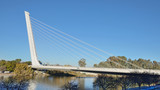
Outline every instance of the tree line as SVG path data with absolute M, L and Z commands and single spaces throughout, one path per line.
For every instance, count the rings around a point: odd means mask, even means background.
M 0 60 L 0 71 L 9 71 L 13 72 L 16 67 L 16 64 L 24 63 L 30 65 L 31 65 L 31 62 L 30 61 L 22 62 L 21 63 L 21 59 L 17 59 L 15 60 L 8 61 L 6 60 Z
M 110 57 L 105 61 L 101 62 L 97 64 L 94 64 L 94 67 L 99 67 L 114 68 L 125 68 L 123 67 L 128 68 L 135 68 L 133 69 L 140 67 L 146 69 L 160 69 L 160 65 L 159 62 L 155 61 L 151 61 L 150 59 L 143 59 L 141 58 L 133 60 L 129 58 L 128 60 L 125 56 L 112 56 Z
M 98 87 L 99 89 L 108 90 L 120 90 L 117 88 L 121 87 L 122 89 L 123 90 L 127 90 L 127 88 L 134 87 L 134 88 L 138 86 L 140 88 L 137 90 L 141 90 L 142 85 L 145 86 L 149 86 L 158 84 L 159 80 L 160 80 L 160 76 L 156 74 L 152 73 L 154 74 L 146 73 L 143 73 L 139 74 L 136 75 L 134 73 L 133 75 L 119 76 L 120 77 L 116 76 L 118 77 L 109 76 L 104 74 L 98 76 L 96 80 L 95 80 L 93 84 L 95 86 L 93 87 Z M 153 89 L 155 90 L 159 90 L 160 89 L 155 89 L 156 87 Z
M 31 67 L 27 66 L 29 65 L 25 63 L 17 63 L 15 68 L 14 69 L 14 75 L 10 77 L 6 78 L 0 77 L 0 90 L 27 90 L 27 88 L 29 85 L 29 80 L 33 78 L 35 74 L 34 73 Z

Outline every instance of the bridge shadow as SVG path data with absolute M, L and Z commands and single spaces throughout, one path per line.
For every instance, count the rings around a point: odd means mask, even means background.
M 55 70 L 48 70 L 50 71 L 46 71 L 46 73 L 52 76 L 76 76 L 72 74 L 67 71 L 63 71 Z

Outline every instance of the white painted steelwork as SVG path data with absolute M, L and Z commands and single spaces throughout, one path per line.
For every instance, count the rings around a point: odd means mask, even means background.
M 25 11 L 25 15 L 27 28 L 28 36 L 29 41 L 30 51 L 32 63 L 33 66 L 39 66 L 40 64 L 37 58 L 36 49 L 35 45 L 34 40 L 32 29 L 30 18 L 30 16 L 29 12 Z
M 144 69 L 129 69 L 125 68 L 127 69 L 119 68 L 101 68 L 87 67 L 73 67 L 59 66 L 32 66 L 32 68 L 40 69 L 53 70 L 65 70 L 78 71 L 85 72 L 100 73 L 104 73 L 119 74 L 136 74 L 147 73 L 160 75 L 160 70 L 156 70 Z
M 160 75 L 160 70 L 156 70 L 144 69 L 129 69 L 125 68 L 127 69 L 117 68 L 95 68 L 91 67 L 93 68 L 87 67 L 73 67 L 57 66 L 46 66 L 40 65 L 40 64 L 37 58 L 36 50 L 34 40 L 32 29 L 31 23 L 30 19 L 29 12 L 27 12 L 25 11 L 26 22 L 27 26 L 28 36 L 29 41 L 30 49 L 32 64 L 32 68 L 40 69 L 44 69 L 49 70 L 49 69 L 54 70 L 65 70 L 78 71 L 85 72 L 100 73 L 104 73 L 119 74 L 132 74 L 136 73 L 134 74 L 139 73 L 139 74 L 141 73 L 145 73 L 143 72 L 154 74 L 152 73 Z M 90 46 L 94 48 L 97 48 L 95 47 L 88 44 Z M 79 41 L 81 40 L 74 38 Z M 83 43 L 85 42 L 80 41 Z M 100 51 L 102 51 L 101 49 Z M 104 53 L 106 53 L 105 51 Z

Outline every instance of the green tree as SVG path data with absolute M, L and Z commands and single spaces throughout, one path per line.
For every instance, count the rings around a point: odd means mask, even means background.
M 1 60 L 0 62 L 0 66 L 4 66 L 6 63 L 6 61 L 5 60 Z
M 31 61 L 25 61 L 27 62 L 23 62 L 29 65 L 33 64 L 32 63 Z
M 97 64 L 95 64 L 92 66 L 97 67 Z
M 16 63 L 20 63 L 21 61 L 21 59 L 16 59 L 15 61 Z
M 153 61 L 153 69 L 160 69 L 160 68 L 159 64 L 155 61 Z
M 122 88 L 122 90 L 127 90 L 128 87 L 132 84 L 130 80 L 127 76 L 123 76 L 118 78 L 117 76 L 118 79 L 116 80 L 120 83 L 118 83 Z
M 16 67 L 14 71 L 15 75 L 15 79 L 16 77 L 17 81 L 21 82 L 24 81 L 31 79 L 34 74 L 33 75 L 33 71 L 31 67 L 30 67 L 26 64 L 16 64 Z
M 129 78 L 132 82 L 133 83 L 138 84 L 140 90 L 142 84 L 143 84 L 144 81 L 143 78 L 144 77 L 143 74 L 138 74 L 140 75 L 130 75 Z M 135 71 L 135 73 L 136 73 L 136 72 Z
M 85 67 L 86 65 L 86 61 L 83 57 L 81 60 L 80 59 L 78 63 L 80 67 Z
M 109 57 L 106 61 L 99 62 L 101 63 L 97 64 L 96 64 L 93 66 L 98 67 L 102 67 L 111 68 L 109 67 L 114 68 L 122 68 L 123 65 L 125 67 L 136 69 L 140 69 L 138 67 L 143 67 L 141 68 L 148 69 L 160 69 L 160 64 L 156 61 L 151 62 L 149 58 L 148 60 L 146 59 L 139 58 L 138 60 L 134 59 L 136 60 L 131 60 L 130 58 L 128 59 L 124 56 L 116 56 L 118 57 L 114 56 Z M 139 66 L 137 67 L 134 66 L 134 65 Z M 121 64 L 122 66 L 120 66 Z M 127 63 L 128 62 L 130 63 Z
M 6 70 L 6 66 L 0 66 L 0 71 L 5 71 Z
M 8 61 L 6 64 L 6 68 L 7 70 L 12 72 L 12 70 L 13 72 L 16 66 L 16 62 L 14 61 Z
M 2 89 L 9 90 L 26 90 L 29 85 L 29 81 L 32 77 L 33 75 L 33 71 L 30 66 L 29 68 L 27 64 L 22 64 L 18 63 L 20 64 L 16 64 L 16 67 L 14 71 L 15 75 L 6 79 L 4 79 L 0 80 L 0 85 L 1 83 L 0 87 L 1 86 L 0 90 Z
M 109 89 L 113 90 L 116 90 L 117 86 L 117 80 L 115 78 L 105 75 L 99 75 L 97 79 L 94 81 L 93 85 L 94 87 L 98 87 L 104 90 L 109 90 L 107 89 L 111 90 Z

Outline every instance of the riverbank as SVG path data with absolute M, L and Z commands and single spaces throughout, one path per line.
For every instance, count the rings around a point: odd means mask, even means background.
M 5 73 L 1 73 L 0 76 L 7 76 L 5 77 L 9 76 L 13 76 L 15 74 L 13 73 L 6 73 L 8 74 Z
M 82 77 L 97 77 L 98 75 L 99 74 L 91 73 L 81 72 L 73 71 L 69 71 L 55 70 L 49 70 L 45 72 L 41 71 L 36 71 L 38 72 L 42 72 L 48 74 L 50 76 L 69 76 Z
M 150 86 L 143 86 L 139 89 L 139 87 L 135 88 L 130 88 L 126 90 L 140 90 L 140 89 L 143 90 L 160 90 L 160 85 L 158 84 L 159 85 L 152 86 L 148 87 Z

